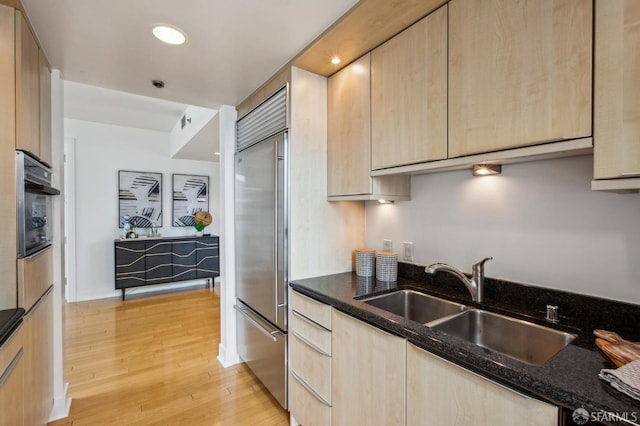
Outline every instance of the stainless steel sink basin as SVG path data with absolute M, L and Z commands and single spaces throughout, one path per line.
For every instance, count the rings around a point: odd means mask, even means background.
M 365 303 L 417 322 L 426 324 L 435 320 L 462 312 L 466 307 L 463 305 L 434 297 L 415 291 L 406 289 L 362 299 L 360 300 Z
M 476 309 L 466 311 L 454 317 L 441 322 L 431 327 L 435 330 L 461 338 L 477 345 L 500 353 L 525 363 L 536 366 L 543 365 L 576 337 L 572 334 L 537 325 L 532 323 Z

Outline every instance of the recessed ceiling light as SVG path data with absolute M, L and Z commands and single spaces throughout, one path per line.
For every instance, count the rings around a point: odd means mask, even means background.
M 187 38 L 185 32 L 176 27 L 165 24 L 160 24 L 153 27 L 152 31 L 155 37 L 161 41 L 168 44 L 175 45 L 181 45 L 185 43 Z
M 331 59 L 331 63 L 336 65 L 340 63 L 341 61 L 342 60 L 338 57 L 336 56 Z

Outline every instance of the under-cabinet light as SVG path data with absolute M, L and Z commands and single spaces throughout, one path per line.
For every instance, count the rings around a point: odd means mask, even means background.
M 331 63 L 335 65 L 339 64 L 341 61 L 341 60 L 338 56 L 334 56 L 331 60 Z
M 379 198 L 378 203 L 383 204 L 394 204 L 394 200 L 390 200 L 380 199 Z
M 477 164 L 473 166 L 473 176 L 483 176 L 501 174 L 501 165 L 497 164 Z

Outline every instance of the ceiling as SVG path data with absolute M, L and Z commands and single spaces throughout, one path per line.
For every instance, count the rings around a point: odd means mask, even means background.
M 165 132 L 170 132 L 187 108 L 186 104 L 179 103 L 102 88 L 69 81 L 64 81 L 64 117 L 79 120 Z
M 236 106 L 355 4 L 357 0 L 111 0 L 22 0 L 25 10 L 53 68 L 59 69 L 64 80 L 181 103 L 217 109 L 223 104 Z M 167 45 L 156 40 L 150 32 L 155 23 L 166 23 L 179 27 L 188 34 L 188 42 L 182 46 Z M 162 79 L 166 84 L 162 90 L 151 85 L 151 79 Z

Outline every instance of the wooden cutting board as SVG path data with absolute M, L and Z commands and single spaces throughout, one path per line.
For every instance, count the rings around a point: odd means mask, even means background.
M 640 359 L 640 343 L 635 343 L 624 339 L 616 333 L 606 330 L 596 329 L 593 333 L 597 336 L 595 342 L 599 349 L 618 367 L 620 367 L 634 360 Z

